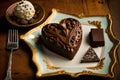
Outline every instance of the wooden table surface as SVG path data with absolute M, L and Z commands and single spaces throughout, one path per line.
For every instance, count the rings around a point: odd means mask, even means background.
M 120 40 L 120 4 L 120 0 L 31 0 L 29 1 L 34 2 L 40 4 L 44 9 L 46 14 L 44 19 L 43 20 L 40 24 L 45 21 L 45 20 L 49 15 L 51 11 L 52 8 L 56 8 L 59 9 L 64 12 L 78 15 L 82 13 L 86 15 L 105 15 L 109 13 L 111 14 L 113 22 L 113 27 L 112 29 L 116 38 Z M 14 51 L 13 57 L 12 74 L 13 80 L 36 80 L 35 74 L 36 72 L 36 68 L 34 64 L 31 59 L 32 55 L 32 53 L 28 46 L 27 47 L 26 43 L 21 40 L 20 41 L 20 47 L 18 50 Z M 7 34 L 8 29 L 11 28 L 16 28 L 7 22 L 5 18 L 5 12 L 6 10 L 10 5 L 19 0 L 1 0 L 0 3 L 0 80 L 3 80 L 4 76 L 5 77 L 7 66 L 9 54 L 10 52 L 6 50 Z M 49 77 L 44 78 L 40 78 L 40 80 L 102 80 L 120 80 L 120 47 L 117 48 L 116 54 L 117 62 L 114 68 L 115 77 L 111 79 L 109 78 L 98 77 L 92 76 L 80 76 L 76 78 L 73 78 L 69 76 L 65 75 Z M 37 26 L 37 25 L 32 27 L 26 28 L 18 28 L 19 30 L 19 35 L 26 33 L 28 31 L 33 28 Z

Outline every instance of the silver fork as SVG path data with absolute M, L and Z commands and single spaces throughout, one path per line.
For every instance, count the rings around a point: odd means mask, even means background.
M 14 29 L 10 29 L 9 31 L 8 29 L 8 36 L 7 49 L 11 50 L 11 52 L 9 58 L 8 67 L 5 79 L 3 80 L 12 80 L 11 70 L 12 64 L 12 56 L 13 50 L 20 48 L 19 47 L 19 39 L 18 30 Z

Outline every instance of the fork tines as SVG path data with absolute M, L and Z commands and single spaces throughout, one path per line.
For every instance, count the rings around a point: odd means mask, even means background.
M 19 43 L 18 45 L 19 41 L 18 30 L 16 29 L 9 29 L 8 34 L 8 48 L 10 49 L 14 49 L 18 48 L 18 47 Z

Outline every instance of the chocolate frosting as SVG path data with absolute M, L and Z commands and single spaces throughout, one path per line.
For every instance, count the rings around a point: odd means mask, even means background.
M 68 19 L 64 19 L 59 23 L 63 26 L 65 35 L 66 35 L 67 41 L 66 41 L 68 45 L 68 48 L 71 50 L 69 51 L 73 51 L 73 48 L 79 45 L 79 43 L 78 45 L 80 38 L 81 40 L 82 34 L 81 26 L 80 22 L 72 18 L 66 18 Z
M 56 23 L 52 23 L 45 25 L 42 29 L 42 39 L 45 45 L 46 46 L 51 50 L 55 52 L 57 52 L 61 55 L 65 56 L 66 58 L 66 56 L 70 59 L 72 59 L 76 53 L 79 48 L 82 38 L 82 31 L 80 22 L 72 18 L 66 18 L 68 19 L 64 19 L 59 23 L 61 24 Z M 52 49 L 55 48 L 57 49 Z
M 54 23 L 49 24 L 45 25 L 43 29 L 42 30 L 44 35 L 46 39 L 47 40 L 51 42 L 56 43 L 56 45 L 60 46 L 61 47 L 65 47 L 63 48 L 69 50 L 67 51 L 72 51 L 73 53 L 73 47 L 74 49 L 77 45 L 78 47 L 78 43 L 82 36 L 82 32 L 80 23 L 76 20 L 71 18 L 67 18 L 69 19 L 65 19 L 60 22 L 60 24 Z

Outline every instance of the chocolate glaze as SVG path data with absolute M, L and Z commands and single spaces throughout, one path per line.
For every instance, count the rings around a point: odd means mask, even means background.
M 59 23 L 61 24 L 54 23 L 48 24 L 43 27 L 42 32 L 42 39 L 46 47 L 58 54 L 65 57 L 69 59 L 73 59 L 73 58 L 78 50 L 82 39 L 82 32 L 80 23 L 76 20 L 71 18 L 68 18 L 63 20 Z
M 80 38 L 81 40 L 82 34 L 81 26 L 80 22 L 72 18 L 68 18 L 63 20 L 59 23 L 63 26 L 64 30 L 64 32 L 68 40 L 69 41 L 67 41 L 69 45 L 71 48 L 76 47 L 79 41 Z

